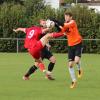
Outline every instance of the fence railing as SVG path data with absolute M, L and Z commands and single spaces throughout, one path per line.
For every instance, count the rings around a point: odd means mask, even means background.
M 12 45 L 12 49 L 15 48 L 15 51 L 14 52 L 17 52 L 17 53 L 20 52 L 21 50 L 20 50 L 20 47 L 24 48 L 23 45 L 24 42 L 23 41 L 24 41 L 24 38 L 0 38 L 0 45 L 1 47 L 0 47 L 0 52 L 6 52 L 1 50 L 3 45 L 6 44 L 5 46 L 6 49 L 6 46 L 8 46 L 7 49 L 8 49 L 8 47 L 10 47 Z M 91 43 L 93 42 L 93 44 L 94 46 L 98 45 L 98 50 L 100 48 L 100 39 L 83 39 L 83 43 L 86 42 L 86 41 L 89 42 L 89 44 L 87 43 L 84 44 L 87 45 L 87 47 L 90 46 L 90 49 L 92 46 L 91 46 L 92 45 Z M 53 39 L 51 40 L 52 41 L 54 42 L 55 45 L 55 41 L 66 41 L 67 39 L 62 39 L 63 38 Z M 11 47 L 10 50 L 11 52 L 13 52 L 13 50 L 11 50 Z M 13 42 L 13 46 L 11 41 L 15 41 Z M 10 43 L 8 43 L 7 41 L 10 41 Z M 6 42 L 4 43 L 5 40 Z M 59 42 L 59 44 L 61 43 Z M 9 44 L 9 46 L 7 44 Z M 96 42 L 94 43 L 94 42 Z M 2 42 L 1 42 L 2 41 Z M 22 42 L 22 43 L 21 42 Z M 65 42 L 66 43 L 66 42 Z M 3 44 L 2 43 L 3 43 Z M 1 46 L 2 45 L 2 46 Z

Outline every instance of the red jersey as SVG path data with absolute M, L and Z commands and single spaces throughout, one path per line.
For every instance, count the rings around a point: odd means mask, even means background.
M 24 46 L 25 48 L 29 48 L 34 46 L 37 42 L 38 40 L 39 42 L 39 38 L 42 33 L 42 28 L 37 26 L 32 26 L 34 27 L 26 28 L 25 33 L 26 31 L 26 36 Z

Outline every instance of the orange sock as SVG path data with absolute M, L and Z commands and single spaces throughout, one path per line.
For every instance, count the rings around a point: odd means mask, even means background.
M 45 67 L 43 63 L 39 63 L 38 65 L 41 71 L 44 72 L 45 71 Z

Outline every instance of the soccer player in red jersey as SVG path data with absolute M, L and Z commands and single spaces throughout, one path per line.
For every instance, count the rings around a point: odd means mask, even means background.
M 56 59 L 52 52 L 50 51 L 51 45 L 48 43 L 49 44 L 45 44 L 47 45 L 43 48 L 41 52 L 41 56 L 42 60 L 46 59 L 50 61 L 50 63 L 48 65 L 48 73 L 52 75 L 51 76 L 53 75 L 52 74 L 56 61 Z M 36 73 L 37 68 L 38 70 L 37 66 L 33 65 L 34 66 L 31 66 L 25 74 L 24 77 L 28 78 L 27 77 L 29 78 L 35 71 Z M 53 80 L 54 80 L 56 79 L 52 77 L 52 79 Z M 41 38 L 45 35 L 46 34 L 44 34 Z M 46 78 L 47 78 L 47 77 L 46 76 Z
M 27 34 L 26 35 L 24 46 L 32 56 L 35 60 L 35 66 L 38 66 L 42 72 L 44 72 L 47 78 L 51 80 L 52 80 L 52 78 L 50 74 L 48 73 L 47 72 L 41 58 L 41 51 L 44 47 L 49 41 L 50 39 L 55 38 L 62 36 L 64 35 L 60 32 L 59 33 L 53 32 L 55 33 L 49 33 L 44 36 L 40 39 L 38 38 L 43 34 L 44 32 L 44 34 L 50 30 L 49 28 L 44 28 L 36 26 L 33 26 L 29 28 L 20 28 L 14 29 L 12 30 L 16 32 L 21 31 Z M 45 27 L 46 25 L 46 23 L 43 19 L 42 21 L 41 19 L 40 24 Z M 24 77 L 24 79 L 28 79 L 28 77 Z

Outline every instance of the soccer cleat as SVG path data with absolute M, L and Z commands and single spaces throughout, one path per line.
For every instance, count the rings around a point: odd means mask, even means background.
M 56 79 L 51 76 L 52 75 L 46 74 L 45 78 L 49 79 L 50 80 L 54 80 Z
M 46 75 L 45 79 L 46 78 L 50 80 L 56 80 L 50 75 Z
M 52 72 L 48 71 L 46 71 L 45 76 L 45 78 L 51 80 L 55 80 L 52 76 Z
M 81 78 L 83 74 L 83 72 L 81 68 L 78 72 L 78 78 Z
M 75 81 L 74 80 L 71 84 L 70 88 L 72 89 L 76 87 L 77 82 Z
M 23 76 L 23 80 L 29 80 L 29 77 Z

